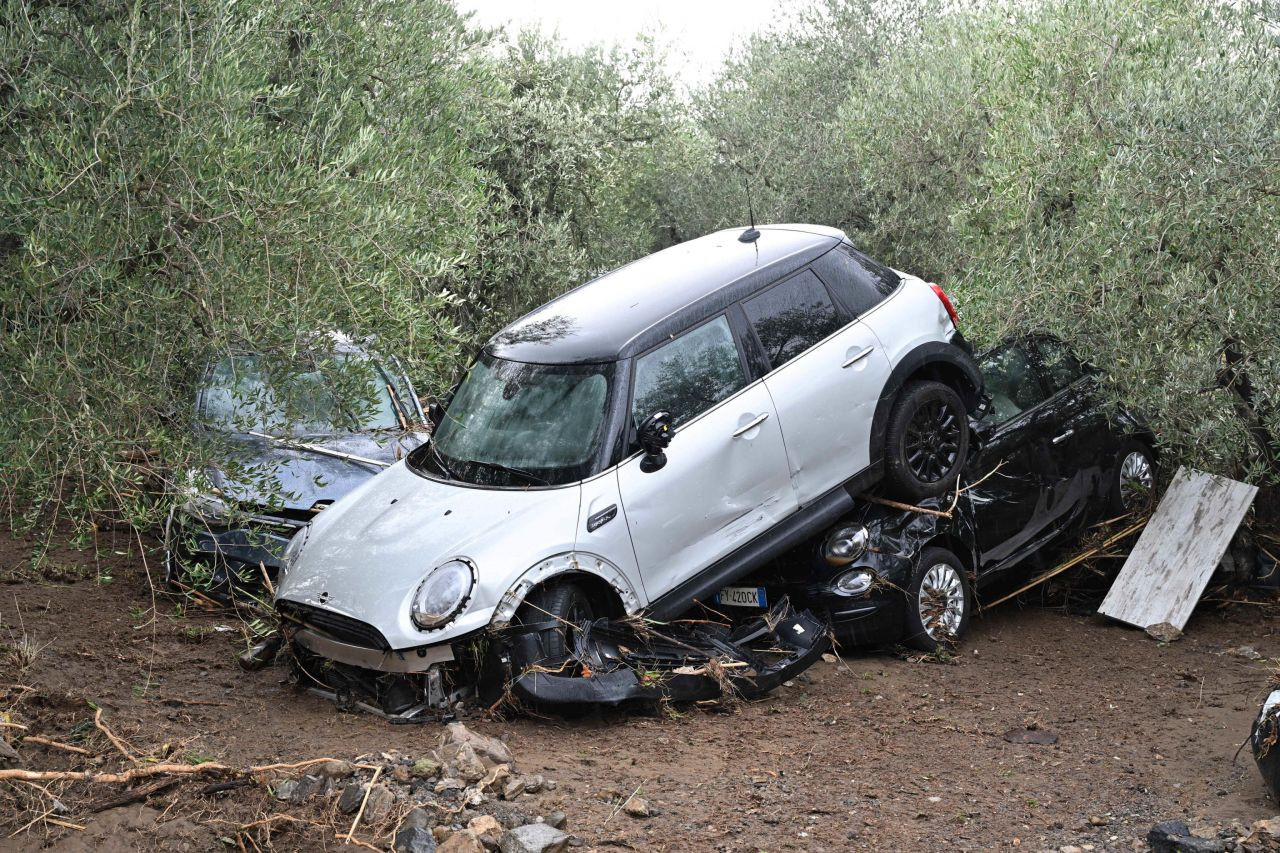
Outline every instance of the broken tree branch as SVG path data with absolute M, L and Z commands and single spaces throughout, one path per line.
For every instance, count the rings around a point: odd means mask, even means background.
M 95 711 L 94 724 L 99 730 L 103 732 L 113 745 L 132 763 L 137 764 L 137 760 L 123 742 L 101 721 L 102 713 L 101 707 Z
M 1098 545 L 1075 556 L 1054 568 L 1038 576 L 1016 590 L 990 603 L 983 605 L 984 610 L 1001 604 L 1070 569 L 1103 551 L 1117 542 L 1141 530 L 1146 524 L 1148 519 L 1144 518 L 1121 531 L 1109 537 Z
M 76 746 L 56 741 L 36 735 L 27 735 L 22 738 L 22 743 L 31 743 L 88 756 L 93 754 L 89 750 Z

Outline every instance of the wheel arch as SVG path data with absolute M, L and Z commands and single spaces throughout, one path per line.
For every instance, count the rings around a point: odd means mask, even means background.
M 528 569 L 506 590 L 495 609 L 490 625 L 498 628 L 506 626 L 532 591 L 553 582 L 571 580 L 582 585 L 593 599 L 605 605 L 607 612 L 602 615 L 619 616 L 639 611 L 642 606 L 641 600 L 619 568 L 598 555 L 581 552 L 568 552 L 545 559 Z
M 933 341 L 911 350 L 893 369 L 880 394 L 873 417 L 871 435 L 872 463 L 883 459 L 884 439 L 890 414 L 902 388 L 909 382 L 915 380 L 929 380 L 938 381 L 954 389 L 960 396 L 968 412 L 973 413 L 982 399 L 983 383 L 980 371 L 972 358 L 955 344 Z

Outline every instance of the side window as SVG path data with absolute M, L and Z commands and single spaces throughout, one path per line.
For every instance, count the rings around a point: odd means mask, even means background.
M 1047 399 L 1047 395 L 1026 351 L 1020 345 L 1008 345 L 995 350 L 985 356 L 980 364 L 987 391 L 992 399 L 992 407 L 987 417 L 997 424 L 1002 423 L 1035 406 Z
M 635 370 L 635 389 L 632 416 L 636 427 L 656 411 L 671 412 L 673 427 L 681 424 L 729 396 L 746 385 L 746 378 L 727 318 L 723 315 L 650 352 L 637 360 Z
M 843 323 L 824 285 L 813 272 L 806 270 L 743 303 L 743 307 L 772 367 L 777 368 L 836 331 Z
M 898 287 L 900 280 L 897 274 L 866 257 L 847 244 L 841 243 L 819 261 L 819 271 L 838 297 L 846 303 L 855 316 L 863 314 L 878 304 Z
M 1051 338 L 1041 338 L 1035 342 L 1041 357 L 1042 373 L 1051 393 L 1056 393 L 1081 378 L 1086 372 L 1081 363 L 1063 342 Z

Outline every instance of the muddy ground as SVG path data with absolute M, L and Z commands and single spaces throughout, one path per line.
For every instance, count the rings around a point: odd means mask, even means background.
M 1146 849 L 1140 840 L 1155 821 L 1176 817 L 1218 825 L 1269 817 L 1280 810 L 1268 800 L 1247 749 L 1236 758 L 1280 650 L 1280 606 L 1202 604 L 1181 641 L 1160 646 L 1144 635 L 1100 618 L 1011 604 L 978 619 L 954 661 L 917 661 L 891 654 L 846 654 L 838 663 L 822 663 L 776 695 L 719 713 L 687 708 L 668 714 L 598 716 L 575 720 L 488 721 L 477 711 L 462 715 L 468 727 L 507 738 L 522 772 L 545 774 L 559 785 L 520 803 L 531 815 L 563 810 L 583 849 L 686 851 L 1053 849 L 1069 844 L 1095 850 Z M 138 546 L 123 539 L 84 553 L 56 547 L 33 570 L 30 543 L 0 539 L 0 673 L 0 711 L 47 738 L 86 744 L 119 764 L 110 746 L 90 729 L 94 704 L 114 731 L 142 754 L 249 765 L 390 751 L 422 756 L 435 742 L 439 726 L 394 726 L 371 716 L 341 713 L 325 701 L 293 690 L 282 665 L 254 674 L 241 673 L 233 658 L 245 645 L 241 624 L 224 612 L 178 611 L 173 599 L 153 597 Z M 121 792 L 77 783 L 0 791 L 0 850 L 77 849 L 142 849 L 237 849 L 233 829 L 279 811 L 267 790 L 253 786 L 202 797 L 195 779 L 155 796 L 148 805 L 90 811 Z M 281 850 L 340 849 L 331 832 L 281 820 L 260 843 Z M 29 770 L 85 767 L 78 755 L 25 744 L 19 749 Z M 1014 745 L 1002 735 L 1028 724 L 1057 734 L 1056 745 Z M 39 820 L 31 808 L 56 794 L 67 808 L 57 819 L 85 828 L 75 830 Z M 618 799 L 638 791 L 658 813 L 645 819 L 617 812 Z M 13 650 L 24 637 L 39 650 L 26 668 Z M 387 850 L 389 826 L 379 835 L 362 829 L 356 839 Z M 1243 644 L 1258 649 L 1261 661 L 1228 650 Z

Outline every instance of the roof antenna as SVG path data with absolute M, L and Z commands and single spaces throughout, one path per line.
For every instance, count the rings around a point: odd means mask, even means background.
M 743 169 L 745 186 L 747 195 L 750 224 L 749 228 L 739 235 L 738 240 L 744 243 L 754 243 L 760 236 L 759 230 L 755 227 L 754 214 L 751 194 L 750 179 L 750 174 Z

